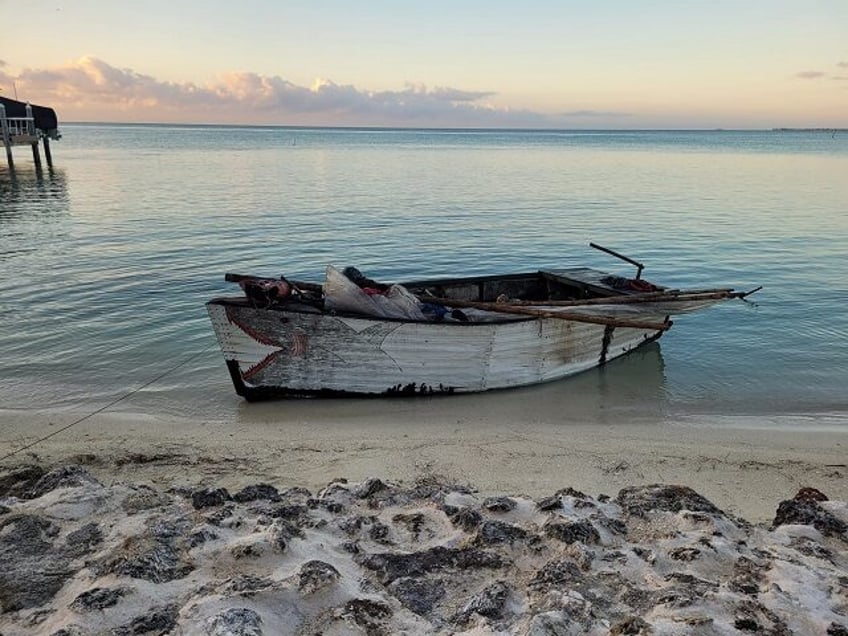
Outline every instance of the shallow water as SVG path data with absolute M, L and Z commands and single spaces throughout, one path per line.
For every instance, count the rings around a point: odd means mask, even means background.
M 371 277 L 387 280 L 584 265 L 632 276 L 633 268 L 587 246 L 590 240 L 611 247 L 646 263 L 645 278 L 673 287 L 765 287 L 747 303 L 738 301 L 679 319 L 658 345 L 607 366 L 551 385 L 504 392 L 494 398 L 455 398 L 458 406 L 517 405 L 515 418 L 534 417 L 532 408 L 590 419 L 617 413 L 639 416 L 827 414 L 848 412 L 848 263 L 848 134 L 816 132 L 633 132 L 421 131 L 93 125 L 66 125 L 53 149 L 54 169 L 37 176 L 28 152 L 16 149 L 17 175 L 0 166 L 0 409 L 58 408 L 89 412 L 165 374 L 112 409 L 209 418 L 249 415 L 254 408 L 235 396 L 205 314 L 204 302 L 212 296 L 236 291 L 222 280 L 225 271 L 320 279 L 325 264 L 355 265 Z M 389 409 L 368 401 L 295 407 L 308 410 Z

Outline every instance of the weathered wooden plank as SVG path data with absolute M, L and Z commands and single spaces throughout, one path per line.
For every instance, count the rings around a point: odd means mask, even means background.
M 523 306 L 519 304 L 468 301 L 449 298 L 433 298 L 431 302 L 435 302 L 454 307 L 472 308 L 499 313 L 527 315 L 542 318 L 582 322 L 615 327 L 627 327 L 650 330 L 668 330 L 672 325 L 671 321 L 657 322 L 651 322 L 640 320 L 621 319 L 607 316 L 575 313 Z
M 235 362 L 248 389 L 283 387 L 289 392 L 320 393 L 325 391 L 370 394 L 381 394 L 413 387 L 416 392 L 467 392 L 531 384 L 557 379 L 600 364 L 605 332 L 605 326 L 549 319 L 492 323 L 419 323 L 277 311 L 215 302 L 206 305 L 226 360 Z M 663 332 L 625 329 L 605 358 L 611 359 Z

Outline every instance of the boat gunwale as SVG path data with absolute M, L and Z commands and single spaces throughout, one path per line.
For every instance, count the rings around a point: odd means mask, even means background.
M 305 314 L 366 320 L 377 322 L 393 322 L 406 324 L 453 325 L 466 327 L 484 325 L 498 325 L 550 319 L 542 316 L 522 315 L 510 313 L 505 313 L 500 317 L 493 316 L 499 312 L 493 310 L 491 319 L 483 321 L 463 321 L 402 318 L 375 316 L 350 312 L 322 309 L 302 302 L 303 310 L 287 302 L 264 305 L 257 305 L 244 296 L 219 296 L 209 300 L 206 304 L 218 304 L 289 313 Z M 540 269 L 535 271 L 503 274 L 487 274 L 459 277 L 444 277 L 397 283 L 408 289 L 442 286 L 483 284 L 495 281 L 554 280 L 566 286 L 570 285 L 591 292 L 592 296 L 600 298 L 617 294 L 627 294 L 631 292 L 601 287 L 593 283 L 566 276 L 567 270 Z M 264 279 L 258 276 L 227 274 L 227 280 L 234 283 L 239 279 Z M 299 285 L 311 287 L 320 286 L 320 283 L 290 280 L 295 287 Z M 419 296 L 419 300 L 436 304 L 441 300 L 451 300 L 435 296 L 431 299 Z M 566 318 L 558 318 L 555 320 L 569 320 Z
M 546 318 L 531 315 L 521 316 L 514 314 L 503 314 L 504 318 L 498 317 L 484 321 L 466 321 L 421 319 L 386 317 L 330 310 L 320 310 L 305 303 L 303 305 L 311 309 L 293 307 L 289 305 L 283 304 L 260 306 L 253 304 L 249 299 L 241 297 L 216 297 L 206 302 L 206 305 L 219 305 L 251 308 L 258 311 L 274 311 L 280 313 L 292 313 L 333 318 L 345 318 L 371 321 L 376 322 L 388 322 L 404 324 L 414 324 L 440 326 L 459 326 L 464 327 L 490 325 L 510 324 L 536 320 L 542 320 Z M 494 315 L 498 312 L 490 312 Z

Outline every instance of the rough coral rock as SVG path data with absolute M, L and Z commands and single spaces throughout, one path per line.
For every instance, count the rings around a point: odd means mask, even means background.
M 0 484 L 19 494 L 6 494 L 0 521 L 0 633 L 75 636 L 86 634 L 197 634 L 257 636 L 262 633 L 467 634 L 720 634 L 724 633 L 845 635 L 848 554 L 839 523 L 848 523 L 848 506 L 811 491 L 800 493 L 776 525 L 752 525 L 724 514 L 696 492 L 677 486 L 654 485 L 624 489 L 616 499 L 589 496 L 565 487 L 546 500 L 515 495 L 508 510 L 465 487 L 431 476 L 407 487 L 380 480 L 352 483 L 336 480 L 315 496 L 304 490 L 260 484 L 240 490 L 232 499 L 216 484 L 161 490 L 137 484 L 102 484 L 74 467 L 24 468 L 0 471 Z
M 810 525 L 826 536 L 844 536 L 848 531 L 848 523 L 836 517 L 820 505 L 819 500 L 805 498 L 788 500 L 780 502 L 773 521 L 772 526 L 777 527 L 782 525 L 795 524 Z
M 490 512 L 509 512 L 515 509 L 516 505 L 516 501 L 513 498 L 505 496 L 497 496 L 495 497 L 490 497 L 484 500 L 483 507 Z
M 512 591 L 505 581 L 499 580 L 483 589 L 469 600 L 462 609 L 461 613 L 465 618 L 475 613 L 488 618 L 495 619 L 500 619 L 503 615 L 506 603 Z
M 86 553 L 87 545 L 68 546 L 62 538 L 60 528 L 52 521 L 38 514 L 10 514 L 0 520 L 0 613 L 40 606 L 50 601 L 74 573 L 71 564 L 74 558 Z
M 205 508 L 220 506 L 230 499 L 230 496 L 226 489 L 220 488 L 205 488 L 193 492 L 191 496 L 193 506 L 197 511 Z
M 339 579 L 340 575 L 337 569 L 329 563 L 317 560 L 311 560 L 302 565 L 299 572 L 299 580 L 298 584 L 300 591 L 306 594 L 310 594 L 318 590 L 328 587 L 334 583 Z
M 447 548 L 440 545 L 424 551 L 406 554 L 386 553 L 376 553 L 363 556 L 357 560 L 362 566 L 379 574 L 384 583 L 389 583 L 402 576 L 421 576 L 428 573 L 447 569 L 498 568 L 504 564 L 503 560 L 498 554 L 472 548 Z
M 582 519 L 581 521 L 571 522 L 554 521 L 545 525 L 544 530 L 546 536 L 553 538 L 568 544 L 579 542 L 591 544 L 600 542 L 600 535 L 591 522 Z
M 12 497 L 25 498 L 35 485 L 44 475 L 46 471 L 43 467 L 35 465 L 25 465 L 11 469 L 0 477 L 0 498 L 7 497 Z
M 128 588 L 106 588 L 96 587 L 79 594 L 71 604 L 71 608 L 79 612 L 88 611 L 101 610 L 115 605 L 128 593 Z
M 208 636 L 261 636 L 263 632 L 261 628 L 263 622 L 261 616 L 255 611 L 248 608 L 228 608 L 227 610 L 206 619 L 204 623 L 205 631 Z
M 388 587 L 389 591 L 406 607 L 415 613 L 421 615 L 426 615 L 432 611 L 436 603 L 446 595 L 445 584 L 439 579 L 420 579 L 405 577 L 396 580 Z
M 625 509 L 630 515 L 643 516 L 650 512 L 679 512 L 684 510 L 714 514 L 724 514 L 714 504 L 687 486 L 654 484 L 653 485 L 628 487 L 621 490 L 616 498 L 616 502 Z
M 242 489 L 232 496 L 233 500 L 240 503 L 244 503 L 259 500 L 278 501 L 282 500 L 280 494 L 276 487 L 268 484 L 255 484 Z

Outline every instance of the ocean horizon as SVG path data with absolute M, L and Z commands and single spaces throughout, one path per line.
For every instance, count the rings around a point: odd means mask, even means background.
M 61 125 L 78 126 L 129 126 L 150 127 L 243 128 L 263 128 L 305 130 L 371 131 L 398 130 L 443 132 L 459 131 L 535 133 L 540 132 L 597 132 L 604 133 L 627 132 L 832 132 L 848 131 L 848 128 L 838 127 L 813 126 L 711 127 L 663 127 L 655 128 L 621 127 L 616 128 L 602 127 L 479 127 L 457 126 L 389 126 L 367 125 L 308 125 L 257 123 L 198 122 L 112 121 L 79 121 L 69 120 L 61 122 Z

